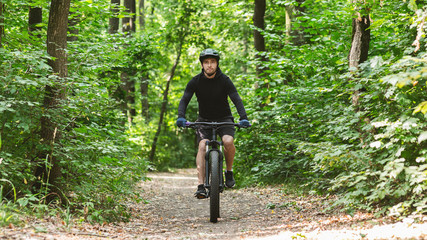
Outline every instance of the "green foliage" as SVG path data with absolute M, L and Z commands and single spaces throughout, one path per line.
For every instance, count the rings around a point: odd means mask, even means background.
M 365 147 L 370 159 L 369 167 L 359 168 L 344 174 L 340 174 L 334 183 L 335 189 L 344 188 L 355 189 L 342 200 L 356 204 L 371 210 L 378 205 L 392 207 L 389 212 L 394 215 L 407 214 L 412 212 L 425 213 L 427 209 L 425 192 L 427 188 L 427 177 L 425 173 L 427 166 L 426 161 L 426 144 L 424 140 L 424 133 L 427 126 L 425 122 L 426 115 L 419 114 L 417 109 L 421 109 L 417 104 L 417 100 L 422 99 L 425 92 L 427 75 L 423 75 L 426 68 L 424 56 L 420 58 L 405 58 L 384 69 L 390 73 L 381 78 L 388 107 L 377 113 L 370 124 L 374 127 L 371 142 Z M 387 211 L 384 207 L 379 213 Z M 369 98 L 369 102 L 374 101 Z M 354 202 L 355 198 L 359 201 Z M 415 108 L 415 111 L 410 110 Z
M 336 205 L 344 205 L 347 210 L 362 208 L 382 214 L 386 213 L 398 216 L 414 213 L 427 213 L 426 188 L 426 119 L 427 106 L 425 98 L 426 84 L 425 42 L 421 22 L 425 16 L 419 8 L 414 15 L 415 2 L 408 4 L 401 1 L 386 1 L 382 8 L 372 7 L 371 16 L 374 21 L 371 26 L 370 59 L 361 65 L 357 72 L 349 72 L 346 65 L 346 55 L 349 51 L 353 8 L 343 1 L 328 7 L 329 11 L 315 11 L 328 5 L 330 1 L 305 1 L 304 14 L 296 18 L 294 24 L 308 35 L 310 40 L 301 45 L 283 45 L 283 21 L 272 14 L 270 25 L 264 34 L 271 45 L 266 65 L 268 76 L 264 79 L 258 79 L 253 88 L 247 90 L 250 95 L 256 94 L 251 98 L 249 110 L 255 125 L 249 134 L 239 135 L 236 165 L 238 181 L 249 184 L 294 182 L 299 181 L 309 188 L 322 193 L 334 192 L 342 195 Z M 417 55 L 411 45 L 418 33 L 421 49 Z M 274 13 L 283 11 L 284 6 L 277 5 L 268 10 Z
M 157 56 L 148 38 L 140 37 L 131 40 L 132 48 L 124 48 L 129 39 L 119 36 L 112 36 L 107 34 L 109 3 L 105 2 L 92 4 L 87 1 L 75 3 L 72 9 L 75 16 L 79 16 L 77 40 L 68 43 L 69 65 L 67 82 L 63 83 L 67 88 L 66 100 L 60 103 L 60 108 L 49 112 L 42 109 L 45 87 L 54 83 L 50 68 L 46 63 L 48 58 L 43 40 L 47 25 L 41 24 L 41 39 L 28 34 L 26 22 L 19 19 L 27 19 L 28 12 L 25 3 L 18 1 L 8 1 L 5 16 L 5 33 L 0 51 L 0 178 L 5 181 L 0 181 L 3 222 L 10 222 L 10 209 L 20 209 L 25 212 L 24 207 L 39 213 L 39 217 L 49 214 L 59 213 L 69 220 L 72 214 L 78 213 L 89 221 L 99 222 L 110 221 L 121 221 L 129 219 L 130 215 L 125 202 L 130 199 L 140 198 L 134 184 L 142 180 L 148 164 L 141 156 L 139 147 L 130 141 L 127 136 L 126 119 L 112 93 L 121 82 L 117 70 L 130 69 L 137 71 L 149 69 L 153 60 L 148 60 L 150 56 Z M 34 173 L 38 163 L 38 153 L 41 148 L 39 135 L 42 116 L 51 117 L 59 126 L 60 141 L 56 142 L 53 154 L 59 159 L 62 169 L 62 201 L 46 194 L 45 190 L 50 187 L 48 179 L 36 179 Z M 48 5 L 33 3 L 44 8 L 43 22 L 47 22 Z M 47 170 L 51 167 L 45 156 L 42 160 Z M 18 197 L 16 204 L 9 201 Z M 62 210 L 60 206 L 67 206 L 67 210 Z

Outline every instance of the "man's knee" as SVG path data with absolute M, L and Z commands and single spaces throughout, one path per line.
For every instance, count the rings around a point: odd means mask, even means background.
M 234 145 L 234 138 L 232 136 L 228 135 L 224 135 L 222 139 L 223 143 L 225 147 L 233 147 Z
M 200 141 L 199 144 L 199 151 L 206 151 L 206 144 L 207 140 L 205 139 L 204 139 Z

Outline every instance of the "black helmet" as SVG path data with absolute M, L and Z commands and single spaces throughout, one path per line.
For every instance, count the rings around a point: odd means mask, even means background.
M 218 52 L 216 50 L 208 48 L 208 49 L 203 50 L 200 54 L 199 59 L 201 63 L 202 63 L 204 59 L 211 57 L 215 58 L 219 64 L 219 62 L 220 56 Z

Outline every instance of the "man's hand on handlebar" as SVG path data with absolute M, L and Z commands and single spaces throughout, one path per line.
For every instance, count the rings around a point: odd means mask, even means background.
M 251 126 L 250 122 L 246 119 L 244 119 L 239 122 L 239 123 L 241 127 L 246 128 Z
M 186 119 L 184 118 L 178 118 L 176 124 L 178 127 L 186 127 Z

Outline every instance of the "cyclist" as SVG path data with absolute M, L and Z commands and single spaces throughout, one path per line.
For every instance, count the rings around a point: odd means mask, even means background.
M 234 104 L 240 117 L 240 124 L 245 127 L 250 126 L 242 100 L 238 93 L 236 88 L 228 76 L 227 76 L 220 70 L 219 65 L 220 55 L 216 50 L 210 49 L 205 49 L 200 54 L 199 58 L 202 68 L 202 72 L 195 76 L 188 82 L 178 108 L 178 118 L 176 124 L 180 127 L 185 127 L 186 120 L 185 115 L 187 106 L 195 92 L 198 103 L 198 117 L 197 121 L 206 122 L 235 122 L 228 102 L 228 96 Z M 218 130 L 218 132 L 222 139 L 224 146 L 224 154 L 226 162 L 225 179 L 226 177 L 225 185 L 230 188 L 234 187 L 235 183 L 232 168 L 235 154 L 234 137 L 235 130 L 234 126 L 225 126 Z M 196 160 L 198 175 L 198 184 L 195 196 L 200 199 L 207 197 L 207 193 L 204 187 L 205 174 L 205 170 L 206 141 L 212 137 L 210 130 L 198 129 L 196 132 L 199 145 Z

